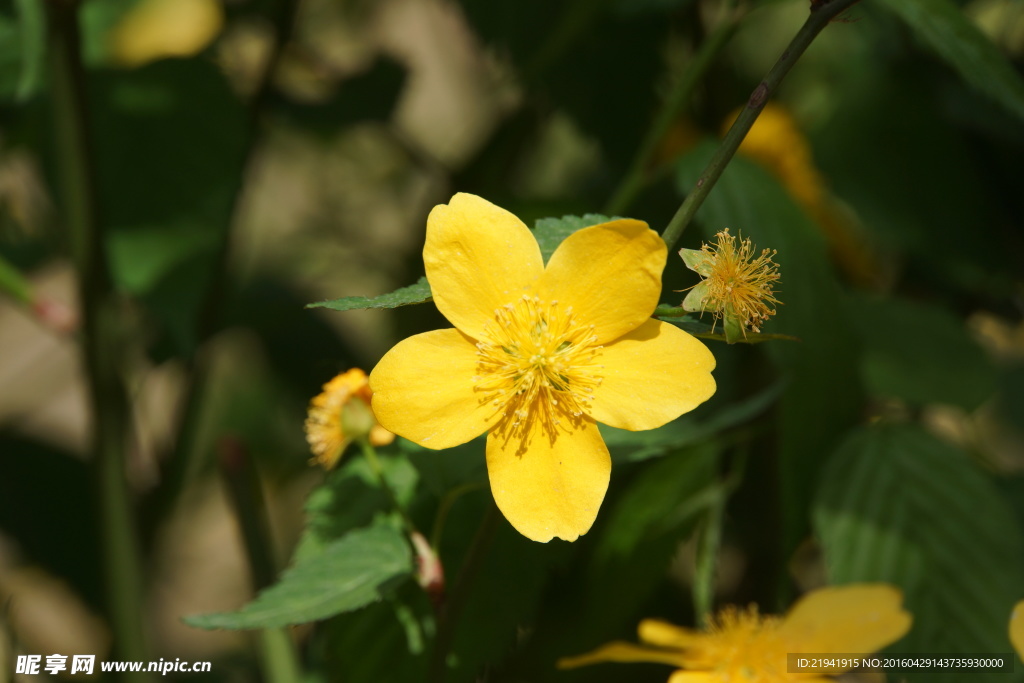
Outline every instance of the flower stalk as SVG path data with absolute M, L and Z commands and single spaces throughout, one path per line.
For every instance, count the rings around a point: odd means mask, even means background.
M 793 66 L 821 31 L 834 19 L 859 0 L 826 0 L 812 6 L 809 17 L 769 72 L 754 90 L 713 157 L 698 179 L 695 188 L 688 194 L 662 234 L 664 240 L 670 249 L 675 245 L 726 168 L 763 108 Z
M 92 152 L 88 136 L 88 119 L 78 24 L 78 2 L 46 2 L 49 42 L 48 54 L 51 90 L 52 118 L 59 200 L 74 259 L 83 314 L 82 342 L 92 416 L 92 462 L 95 469 L 109 616 L 119 659 L 148 660 L 142 613 L 143 579 L 134 522 L 135 517 L 125 477 L 126 446 L 130 420 L 129 398 L 121 376 L 122 341 L 125 337 L 104 248 L 102 229 L 97 217 Z M 149 680 L 145 672 L 125 673 L 129 680 Z

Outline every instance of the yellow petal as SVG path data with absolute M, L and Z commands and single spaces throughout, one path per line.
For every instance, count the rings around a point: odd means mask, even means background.
M 912 622 L 912 616 L 902 609 L 902 591 L 887 584 L 851 584 L 819 589 L 806 595 L 794 605 L 784 619 L 780 632 L 791 644 L 793 652 L 820 653 L 873 653 L 898 640 L 909 630 Z
M 697 671 L 678 670 L 670 676 L 668 683 L 727 683 L 728 680 L 719 673 L 715 672 Z
M 381 359 L 370 375 L 370 386 L 373 392 L 372 407 L 379 423 L 388 430 L 426 447 L 436 449 L 448 448 L 468 441 L 488 430 L 497 418 L 494 407 L 482 401 L 479 393 L 474 390 L 473 377 L 476 373 L 477 357 L 473 341 L 455 329 L 443 329 L 416 335 L 400 342 Z
M 649 318 L 635 330 L 604 346 L 598 361 L 602 366 L 602 382 L 594 391 L 591 416 L 598 421 L 618 428 L 637 431 L 656 428 L 691 410 L 714 394 L 717 385 L 710 372 L 716 365 L 714 356 L 703 343 L 673 325 Z
M 584 417 L 571 432 L 559 431 L 555 439 L 550 439 L 541 426 L 540 420 L 534 422 L 524 441 L 514 435 L 508 424 L 491 431 L 487 441 L 487 463 L 492 494 L 498 507 L 514 528 L 526 537 L 539 542 L 546 542 L 556 537 L 572 542 L 591 528 L 609 484 L 611 465 L 610 455 L 594 422 Z
M 565 307 L 571 306 L 578 320 L 587 325 L 593 324 L 598 344 L 609 342 L 634 329 L 650 317 L 657 305 L 661 290 L 661 277 L 667 257 L 667 249 L 660 236 L 640 221 L 624 219 L 582 229 L 568 236 L 554 252 L 538 287 L 541 299 L 556 300 Z
M 662 663 L 679 666 L 680 653 L 656 649 L 619 641 L 614 641 L 586 654 L 558 659 L 557 668 L 565 669 L 605 662 L 618 662 L 622 663 L 637 662 L 645 662 Z
M 640 640 L 648 644 L 663 647 L 680 649 L 689 647 L 699 642 L 705 636 L 701 633 L 660 620 L 646 619 L 639 624 L 638 631 Z
M 1012 612 L 1009 627 L 1009 637 L 1011 642 L 1019 657 L 1024 661 L 1024 601 L 1020 601 L 1015 606 Z
M 198 52 L 207 46 L 221 30 L 223 23 L 223 11 L 218 0 L 144 0 L 134 6 L 114 28 L 110 37 L 110 50 L 114 61 L 127 66 L 139 66 L 161 58 L 189 56 Z
M 423 255 L 427 276 L 437 308 L 457 328 L 469 336 L 480 338 L 484 325 L 493 319 L 495 309 L 518 299 L 533 284 L 543 271 L 543 263 L 539 247 L 531 232 L 516 216 L 474 195 L 461 193 L 454 195 L 449 204 L 436 206 L 428 217 L 426 239 Z

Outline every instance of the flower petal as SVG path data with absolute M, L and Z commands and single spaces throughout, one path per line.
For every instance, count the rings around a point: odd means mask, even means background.
M 591 407 L 591 416 L 598 421 L 618 428 L 637 431 L 656 428 L 691 410 L 714 394 L 717 384 L 710 373 L 716 364 L 715 358 L 703 343 L 673 325 L 656 320 L 649 319 L 636 329 L 603 347 L 598 361 L 603 367 L 602 383 L 595 389 Z
M 476 373 L 477 357 L 473 340 L 454 329 L 443 329 L 412 336 L 400 342 L 381 359 L 370 375 L 370 386 L 373 392 L 372 407 L 379 423 L 388 430 L 428 448 L 443 449 L 464 443 L 488 430 L 500 416 L 475 390 L 473 378 Z
M 475 195 L 460 193 L 454 196 L 447 205 L 436 205 L 429 215 L 423 256 L 428 280 L 436 306 L 455 327 L 471 337 L 479 338 L 486 323 L 493 319 L 496 309 L 519 298 L 543 272 L 544 267 L 539 247 L 531 232 L 516 216 Z
M 557 300 L 566 307 L 571 306 L 579 321 L 587 325 L 593 324 L 598 344 L 610 341 L 636 328 L 653 313 L 661 293 L 661 276 L 667 259 L 667 248 L 660 236 L 640 221 L 623 219 L 582 229 L 570 235 L 561 243 L 552 256 L 538 286 L 541 298 Z
M 670 676 L 668 683 L 726 683 L 727 679 L 718 672 L 678 670 Z
M 690 647 L 699 642 L 705 637 L 702 633 L 663 621 L 654 619 L 645 619 L 639 624 L 638 633 L 640 640 L 648 644 L 663 647 L 680 649 Z
M 487 444 L 487 463 L 492 494 L 498 507 L 516 530 L 532 540 L 544 543 L 556 537 L 572 542 L 591 528 L 609 484 L 611 465 L 610 455 L 594 422 L 584 417 L 570 432 L 561 431 L 551 440 L 537 419 L 524 439 L 513 435 L 511 426 L 503 425 L 489 433 Z
M 610 662 L 628 663 L 633 662 L 647 662 L 662 663 L 679 666 L 680 653 L 671 651 L 657 649 L 620 641 L 613 641 L 602 646 L 591 652 L 572 657 L 560 658 L 557 662 L 557 667 L 561 669 L 573 668 L 597 663 Z
M 1024 601 L 1020 601 L 1015 606 L 1011 614 L 1011 618 L 1009 626 L 1009 634 L 1010 640 L 1019 657 L 1024 660 Z
M 912 616 L 902 609 L 902 591 L 888 584 L 851 584 L 819 589 L 807 594 L 794 605 L 783 620 L 780 632 L 791 644 L 792 652 L 821 653 L 873 653 L 898 640 L 909 630 L 912 622 Z

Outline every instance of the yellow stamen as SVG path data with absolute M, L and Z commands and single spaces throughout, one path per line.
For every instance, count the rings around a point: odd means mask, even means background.
M 589 412 L 592 395 L 601 382 L 601 366 L 594 361 L 602 348 L 596 345 L 593 325 L 587 326 L 577 323 L 571 307 L 561 307 L 557 301 L 545 301 L 524 294 L 521 299 L 497 309 L 477 344 L 478 374 L 474 378 L 475 386 L 511 426 L 514 435 L 524 435 L 535 420 L 540 420 L 549 438 L 554 438 L 559 428 L 567 428 L 562 421 L 573 423 Z
M 755 258 L 755 249 L 750 239 L 740 237 L 739 242 L 727 228 L 716 234 L 717 242 L 713 247 L 703 243 L 700 252 L 702 257 L 701 270 L 706 276 L 702 284 L 707 288 L 701 303 L 701 312 L 708 310 L 714 314 L 716 322 L 722 317 L 735 316 L 744 332 L 748 329 L 760 333 L 760 326 L 777 312 L 772 305 L 781 303 L 774 295 L 774 283 L 779 280 L 778 265 L 772 260 L 777 251 L 765 249 Z

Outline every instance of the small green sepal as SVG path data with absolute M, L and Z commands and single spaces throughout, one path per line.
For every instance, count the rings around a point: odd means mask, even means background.
M 702 250 L 688 249 L 684 248 L 679 250 L 679 254 L 687 268 L 696 272 L 703 277 L 707 277 L 711 274 L 712 262 L 708 258 L 708 254 Z

